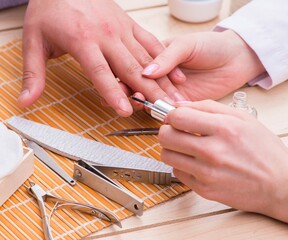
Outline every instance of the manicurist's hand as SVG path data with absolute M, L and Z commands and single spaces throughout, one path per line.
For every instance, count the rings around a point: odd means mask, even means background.
M 152 79 L 156 79 L 167 74 L 178 65 L 179 65 L 186 75 L 187 79 L 183 84 L 175 84 L 176 87 L 185 98 L 191 100 L 218 99 L 235 90 L 265 71 L 263 66 L 254 52 L 235 32 L 228 30 L 223 32 L 203 32 L 186 35 L 170 40 L 166 41 L 167 48 L 157 56 L 153 62 L 143 70 L 143 75 Z
M 208 199 L 218 201 L 234 208 L 264 214 L 283 221 L 288 222 L 288 189 L 284 187 L 288 181 L 288 150 L 281 140 L 268 130 L 252 116 L 240 110 L 236 110 L 211 100 L 206 100 L 198 102 L 178 104 L 178 108 L 169 112 L 166 119 L 167 124 L 162 126 L 159 133 L 159 141 L 163 148 L 161 155 L 162 161 L 174 168 L 175 175 L 184 183 L 200 195 Z
M 37 0 L 30 0 L 24 22 L 23 44 L 24 72 L 22 92 L 18 100 L 20 106 L 25 107 L 34 103 L 41 95 L 45 86 L 45 65 L 48 59 L 58 57 L 66 53 L 70 54 L 79 62 L 87 76 L 108 105 L 115 109 L 120 116 L 129 116 L 132 112 L 132 108 L 127 98 L 115 76 L 117 76 L 128 89 L 141 92 L 147 99 L 154 101 L 159 98 L 169 97 L 173 99 L 177 90 L 171 83 L 186 81 L 174 74 L 170 74 L 172 82 L 166 77 L 160 79 L 163 83 L 161 88 L 156 81 L 145 78 L 141 75 L 142 68 L 164 49 L 161 43 L 152 35 L 137 25 L 113 0 L 51 0 L 47 1 Z

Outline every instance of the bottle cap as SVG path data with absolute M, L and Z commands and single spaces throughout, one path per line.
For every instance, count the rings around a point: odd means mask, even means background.
M 222 0 L 168 0 L 168 3 L 171 15 L 172 15 L 180 20 L 188 22 L 203 22 L 208 21 L 218 16 L 221 8 L 222 2 Z

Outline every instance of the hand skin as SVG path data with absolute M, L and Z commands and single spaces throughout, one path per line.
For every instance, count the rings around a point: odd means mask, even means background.
M 170 40 L 166 41 L 167 48 L 157 56 L 151 64 L 144 69 L 143 75 L 149 78 L 156 79 L 167 74 L 174 68 L 179 65 L 184 72 L 187 78 L 185 82 L 180 84 L 175 84 L 176 87 L 185 98 L 192 101 L 208 99 L 219 99 L 242 86 L 250 80 L 265 72 L 264 67 L 252 49 L 243 41 L 241 37 L 231 30 L 227 30 L 223 32 L 203 32 L 186 35 Z
M 263 214 L 288 223 L 288 191 L 286 187 L 288 180 L 288 150 L 281 140 L 268 130 L 251 115 L 210 100 L 195 102 L 178 103 L 178 108 L 169 112 L 166 119 L 166 124 L 160 128 L 159 141 L 162 147 L 161 158 L 163 162 L 173 167 L 175 176 L 197 193 L 205 198 L 223 203 L 237 209 Z
M 134 91 L 141 91 L 150 101 L 155 101 L 158 97 L 167 98 L 167 92 L 176 100 L 173 96 L 177 90 L 166 76 L 162 78 L 163 91 L 154 80 L 146 79 L 141 75 L 143 68 L 157 55 L 164 49 L 163 45 L 151 34 L 144 30 L 138 25 L 112 0 L 51 0 L 47 1 L 37 0 L 30 0 L 24 21 L 23 38 L 23 48 L 24 68 L 22 92 L 18 100 L 19 106 L 24 107 L 30 106 L 41 96 L 45 86 L 45 66 L 48 58 L 55 58 L 67 53 L 71 54 L 80 64 L 87 76 L 108 105 L 115 109 L 120 116 L 128 116 L 132 114 L 132 107 L 116 79 L 114 74 L 128 87 Z M 171 79 L 175 82 L 185 81 L 184 75 L 171 74 Z

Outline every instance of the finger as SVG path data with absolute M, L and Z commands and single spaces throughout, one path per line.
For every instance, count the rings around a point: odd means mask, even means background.
M 192 175 L 185 172 L 181 171 L 177 169 L 173 169 L 173 173 L 175 177 L 191 189 L 196 192 L 198 192 L 194 189 L 197 187 L 195 187 L 197 183 L 197 182 L 196 178 Z
M 186 173 L 189 174 L 193 175 L 197 180 L 205 179 L 210 176 L 209 175 L 211 171 L 211 167 L 204 162 L 192 156 L 177 152 L 166 149 L 161 150 L 161 161 L 162 161 L 166 164 L 172 166 L 173 168 Z
M 118 82 L 120 87 L 127 97 L 131 96 L 133 93 L 133 91 L 126 85 L 120 81 Z M 110 107 L 108 103 L 107 103 L 105 99 L 102 98 L 100 101 L 101 101 L 102 106 L 106 107 Z
M 203 182 L 192 175 L 186 172 L 177 169 L 173 169 L 174 176 L 183 183 L 199 195 L 206 199 L 221 202 L 227 205 L 228 204 L 227 199 L 223 198 L 223 193 L 226 189 L 222 186 L 226 185 L 216 184 L 211 183 L 213 184 Z M 226 196 L 232 196 L 230 195 L 234 193 L 230 190 L 228 193 L 226 190 Z M 222 184 L 230 184 L 226 182 Z
M 175 40 L 175 37 L 169 37 L 171 38 L 166 38 L 166 39 L 161 41 L 162 45 L 166 48 Z
M 161 146 L 165 149 L 195 157 L 202 159 L 206 159 L 206 155 L 210 153 L 210 151 L 207 151 L 207 145 L 211 142 L 210 138 L 196 135 L 182 131 L 179 131 L 171 126 L 172 125 L 162 125 L 160 128 L 158 136 L 158 140 Z M 181 139 L 181 141 L 178 140 Z
M 143 47 L 136 41 L 134 41 L 129 44 L 128 49 L 139 63 L 142 67 L 148 65 L 153 60 L 152 58 Z M 181 94 L 177 88 L 175 87 L 167 76 L 163 76 L 163 77 L 157 80 L 157 82 L 159 85 L 172 100 L 177 101 L 184 101 L 185 99 Z M 178 73 L 179 69 L 175 69 L 174 73 L 170 74 Z
M 141 110 L 142 110 L 146 107 L 141 103 L 137 101 L 133 100 L 131 102 L 134 109 L 134 110 L 138 111 Z M 133 96 L 144 101 L 145 101 L 145 97 L 143 96 L 144 95 L 138 92 L 137 92 L 133 94 Z
M 47 56 L 44 49 L 43 45 L 42 38 L 32 34 L 27 37 L 27 34 L 24 34 L 23 39 L 23 80 L 21 93 L 18 99 L 18 104 L 22 107 L 26 107 L 32 105 L 41 95 L 44 90 L 45 86 L 45 71 Z
M 161 54 L 165 48 L 164 47 L 158 39 L 150 33 L 143 29 L 143 28 L 136 24 L 133 33 L 135 38 L 140 44 L 142 46 L 146 49 L 150 56 L 154 58 Z M 186 81 L 186 77 L 181 70 L 177 67 L 172 69 L 164 75 L 169 75 L 169 79 L 175 83 L 182 83 Z M 146 67 L 148 64 L 152 62 L 152 58 L 148 63 L 146 60 L 146 64 L 142 65 L 142 66 Z
M 130 87 L 134 91 L 141 92 L 149 101 L 153 102 L 159 99 L 163 99 L 169 97 L 160 87 L 155 80 L 148 79 L 142 77 L 141 73 L 143 69 L 142 67 L 136 60 L 122 43 L 115 43 L 113 48 L 106 48 L 104 54 L 111 67 L 120 80 Z M 117 51 L 114 50 L 117 49 Z M 118 60 L 121 59 L 121 61 Z
M 186 101 L 182 102 L 180 101 L 175 103 L 175 106 L 178 107 L 190 107 L 196 110 L 197 110 L 209 113 L 222 114 L 234 116 L 241 119 L 245 119 L 247 116 L 245 115 L 247 114 L 243 115 L 243 111 L 239 111 L 230 107 L 230 106 L 220 103 L 216 101 L 210 100 L 201 100 L 203 101 L 198 101 L 192 102 Z
M 72 53 L 79 62 L 83 68 L 86 75 L 92 82 L 94 86 L 102 97 L 104 98 L 108 105 L 112 107 L 119 115 L 126 117 L 131 115 L 133 111 L 131 104 L 129 102 L 127 97 L 120 87 L 103 55 L 98 47 L 91 44 L 85 44 Z
M 185 131 L 189 133 L 195 133 L 200 135 L 205 136 L 213 135 L 221 124 L 221 120 L 223 120 L 222 114 L 214 114 L 207 112 L 202 111 L 188 107 L 178 107 L 168 113 L 165 119 L 165 123 L 170 124 L 174 128 L 181 131 Z
M 158 83 L 162 90 L 166 91 L 165 92 L 173 101 L 185 101 L 186 99 L 180 92 L 176 87 L 176 86 L 173 85 L 169 79 L 165 76 L 165 77 L 160 78 L 155 81 Z M 167 101 L 169 102 L 169 98 Z M 174 106 L 174 102 L 172 103 Z
M 148 65 L 143 71 L 142 74 L 147 77 L 152 78 L 158 78 L 169 73 L 170 72 L 178 65 L 184 62 L 188 59 L 190 52 L 191 51 L 187 51 L 185 44 L 175 44 L 175 42 L 172 42 L 169 46 L 169 47 L 165 49 L 155 58 L 153 62 Z M 182 73 L 184 78 L 185 76 L 182 72 L 177 72 L 176 75 L 178 74 L 180 76 Z
M 128 86 L 124 83 L 120 81 L 118 83 L 120 87 L 127 97 L 130 97 L 133 93 L 134 91 L 130 88 L 128 87 L 130 86 Z
M 132 90 L 133 89 L 131 89 L 125 84 L 120 81 L 119 84 L 124 93 L 129 97 L 133 94 L 133 95 L 134 96 L 137 98 L 144 100 L 145 100 L 145 98 L 142 94 L 138 92 L 134 93 L 134 95 Z M 144 110 L 142 109 L 144 109 L 144 105 L 141 103 L 137 101 L 131 100 L 130 102 L 132 105 L 134 111 Z

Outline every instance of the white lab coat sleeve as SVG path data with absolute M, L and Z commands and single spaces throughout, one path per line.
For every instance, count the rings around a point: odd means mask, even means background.
M 256 78 L 249 81 L 249 85 L 258 85 L 266 89 L 269 89 L 288 79 L 288 0 L 254 0 L 237 11 L 231 16 L 217 24 L 214 30 L 217 31 L 223 31 L 227 29 L 230 29 L 234 31 L 252 48 L 259 58 L 266 70 L 266 74 L 261 75 Z

